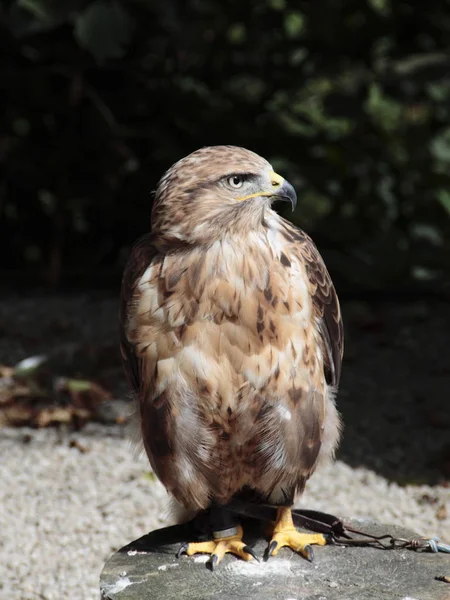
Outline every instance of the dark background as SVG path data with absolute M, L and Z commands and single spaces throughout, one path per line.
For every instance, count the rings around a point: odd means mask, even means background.
M 431 3 L 396 0 L 299 1 L 145 0 L 12 0 L 2 3 L 0 82 L 1 113 L 0 148 L 1 181 L 0 188 L 0 270 L 13 281 L 48 285 L 117 283 L 130 243 L 149 228 L 151 192 L 166 167 L 200 146 L 226 143 L 245 146 L 263 155 L 295 185 L 300 199 L 293 220 L 314 236 L 342 292 L 431 290 L 437 293 L 447 290 L 450 265 L 450 1 L 440 0 Z
M 449 413 L 448 409 L 450 325 L 450 1 L 363 0 L 259 1 L 188 0 L 10 0 L 1 4 L 0 59 L 0 276 L 7 293 L 0 299 L 0 361 L 10 365 L 35 353 L 50 354 L 54 373 L 93 379 L 119 397 L 126 392 L 118 355 L 117 302 L 120 277 L 131 243 L 149 229 L 152 195 L 160 176 L 175 160 L 204 145 L 236 144 L 260 153 L 297 188 L 297 212 L 285 215 L 312 235 L 324 257 L 344 305 L 346 350 L 339 404 L 346 426 L 341 455 L 348 464 L 368 466 L 399 482 L 450 481 Z M 34 405 L 17 423 L 59 423 L 54 413 L 38 422 Z M 50 401 L 61 404 L 59 395 L 50 392 Z

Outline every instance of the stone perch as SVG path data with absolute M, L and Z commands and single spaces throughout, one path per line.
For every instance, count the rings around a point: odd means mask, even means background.
M 100 577 L 101 600 L 231 600 L 235 599 L 288 600 L 450 600 L 450 584 L 435 579 L 450 574 L 450 554 L 420 552 L 404 549 L 386 550 L 364 547 L 315 546 L 315 562 L 310 563 L 287 548 L 281 550 L 279 555 L 266 562 L 246 562 L 228 554 L 213 573 L 205 567 L 206 555 L 176 557 L 177 551 L 182 543 L 188 540 L 186 527 L 179 525 L 152 532 L 125 546 L 113 555 L 106 563 Z M 351 522 L 356 526 L 376 535 L 388 533 L 405 538 L 419 537 L 416 533 L 402 528 L 364 520 Z M 267 543 L 258 531 L 249 529 L 248 523 L 244 522 L 245 539 L 262 559 Z

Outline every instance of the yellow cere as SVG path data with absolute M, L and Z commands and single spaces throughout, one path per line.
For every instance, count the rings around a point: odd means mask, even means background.
M 271 178 L 272 186 L 277 187 L 281 185 L 285 179 L 273 171 L 270 174 Z
M 264 191 L 258 192 L 242 197 L 235 199 L 238 201 L 244 201 L 256 197 L 265 196 L 269 196 L 273 195 L 273 190 L 269 191 Z M 272 171 L 270 173 L 271 183 L 274 188 L 279 188 L 284 181 L 284 178 Z

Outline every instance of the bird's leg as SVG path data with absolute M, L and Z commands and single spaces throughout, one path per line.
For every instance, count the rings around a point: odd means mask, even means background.
M 286 546 L 299 553 L 312 562 L 314 556 L 313 550 L 311 544 L 324 545 L 327 543 L 325 536 L 321 534 L 304 533 L 298 532 L 293 523 L 291 509 L 288 507 L 280 507 L 277 512 L 277 519 L 272 533 L 272 537 L 265 553 L 264 559 L 267 560 L 272 556 L 276 555 L 281 547 Z
M 184 553 L 190 556 L 199 553 L 205 553 L 211 555 L 207 562 L 207 566 L 214 570 L 226 553 L 231 553 L 247 561 L 254 559 L 258 560 L 253 550 L 242 541 L 243 535 L 243 530 L 240 524 L 237 523 L 234 516 L 228 511 L 218 505 L 215 504 L 210 507 L 210 521 L 213 529 L 212 536 L 214 539 L 202 542 L 194 542 L 185 544 L 178 550 L 178 556 Z

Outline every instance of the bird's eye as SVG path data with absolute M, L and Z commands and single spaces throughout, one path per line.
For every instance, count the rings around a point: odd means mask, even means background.
M 228 177 L 227 181 L 230 186 L 235 189 L 237 189 L 241 188 L 244 182 L 244 177 L 241 175 L 235 175 Z

